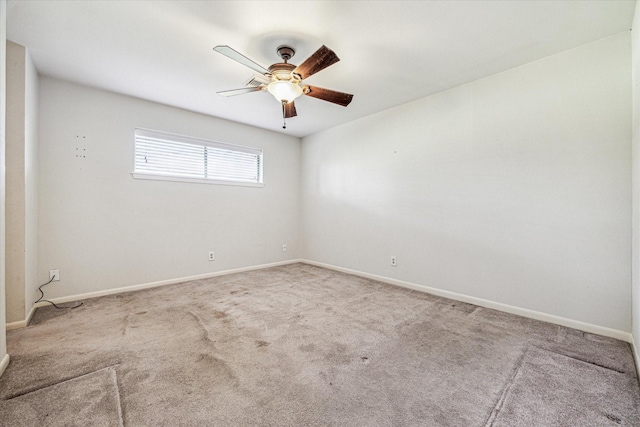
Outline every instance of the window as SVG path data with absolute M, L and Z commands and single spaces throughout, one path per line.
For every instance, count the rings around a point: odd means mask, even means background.
M 160 132 L 141 129 L 135 129 L 135 160 L 133 178 L 199 182 L 253 186 L 262 186 L 262 150 L 258 149 Z

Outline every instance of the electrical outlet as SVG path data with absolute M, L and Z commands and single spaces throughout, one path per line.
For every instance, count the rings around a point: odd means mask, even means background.
M 55 269 L 57 270 L 50 270 L 50 280 L 55 281 L 59 281 L 60 279 L 60 277 L 59 270 Z
M 397 265 L 397 257 L 395 256 L 391 256 L 391 260 L 390 265 L 396 267 Z
M 285 252 L 287 251 L 287 246 L 288 245 L 284 244 L 282 246 L 282 251 Z
M 214 251 L 210 251 L 208 254 L 208 260 L 210 261 L 214 261 L 215 259 L 215 253 Z

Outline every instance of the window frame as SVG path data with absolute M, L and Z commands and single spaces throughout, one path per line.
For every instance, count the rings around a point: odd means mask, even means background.
M 137 179 L 196 183 L 252 187 L 264 187 L 264 177 L 263 173 L 264 159 L 264 153 L 262 149 L 200 138 L 160 131 L 142 128 L 134 128 L 133 143 L 133 172 L 131 172 L 132 177 Z M 138 135 L 150 138 L 162 138 L 172 142 L 189 144 L 201 147 L 208 147 L 247 153 L 259 155 L 258 166 L 258 182 L 240 180 L 226 179 L 200 178 L 152 172 L 136 171 L 136 157 L 137 151 Z M 206 160 L 206 153 L 202 155 Z

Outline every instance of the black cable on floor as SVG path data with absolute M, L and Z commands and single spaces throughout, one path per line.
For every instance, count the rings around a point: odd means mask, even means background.
M 83 305 L 82 301 L 80 303 L 76 305 L 71 307 L 67 307 L 59 306 L 54 303 L 51 301 L 44 299 L 44 293 L 41 288 L 51 283 L 55 278 L 55 276 L 53 276 L 49 281 L 41 285 L 40 285 L 38 289 L 41 294 L 41 296 L 38 300 L 33 303 L 36 304 L 39 302 L 45 302 L 49 303 L 55 307 L 57 309 L 72 309 L 77 308 Z

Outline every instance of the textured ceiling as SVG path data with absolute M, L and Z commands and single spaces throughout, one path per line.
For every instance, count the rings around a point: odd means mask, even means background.
M 574 47 L 630 29 L 636 1 L 289 1 L 8 1 L 7 39 L 27 47 L 39 73 L 297 136 L 305 136 L 374 113 Z M 260 92 L 229 98 L 218 96 L 217 91 L 242 87 L 253 71 L 213 51 L 214 46 L 227 44 L 265 67 L 280 60 L 275 49 L 282 44 L 289 44 L 298 50 L 291 63 L 299 64 L 323 44 L 334 50 L 342 60 L 306 80 L 310 84 L 354 94 L 354 101 L 346 108 L 308 97 L 302 97 L 296 101 L 298 116 L 287 121 L 288 128 L 283 131 L 280 105 L 269 94 Z

